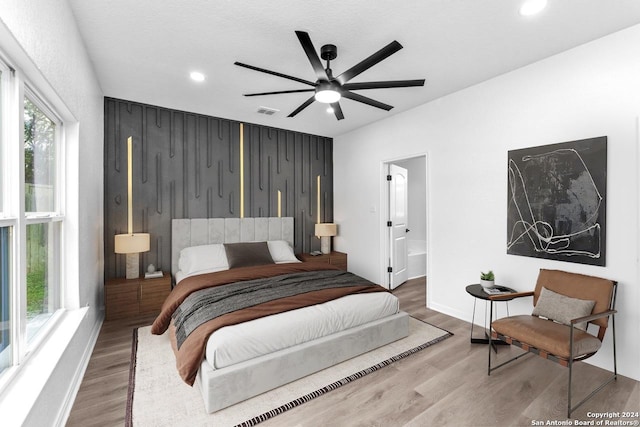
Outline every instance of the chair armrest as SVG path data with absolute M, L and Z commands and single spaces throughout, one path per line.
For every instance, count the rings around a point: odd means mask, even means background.
M 517 298 L 524 297 L 533 296 L 535 292 L 531 291 L 526 291 L 528 292 L 523 292 L 511 293 L 501 294 L 491 295 L 489 296 L 489 300 L 496 301 L 504 300 L 505 299 L 509 300 Z
M 617 313 L 617 310 L 607 310 L 607 311 L 599 313 L 589 315 L 574 319 L 573 318 L 570 322 L 572 325 L 578 323 L 586 322 L 611 315 Z

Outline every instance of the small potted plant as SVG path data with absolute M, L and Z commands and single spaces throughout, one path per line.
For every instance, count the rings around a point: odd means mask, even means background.
M 483 288 L 490 288 L 494 286 L 494 282 L 495 278 L 493 271 L 489 270 L 487 273 L 481 272 L 480 280 L 480 284 L 481 284 Z

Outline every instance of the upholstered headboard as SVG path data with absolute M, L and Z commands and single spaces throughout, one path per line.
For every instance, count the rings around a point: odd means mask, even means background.
M 293 217 L 270 217 L 266 218 L 224 218 L 172 219 L 172 237 L 171 270 L 173 277 L 178 270 L 178 263 L 180 252 L 185 247 L 217 243 L 231 243 L 276 240 L 285 240 L 293 247 L 294 234 Z

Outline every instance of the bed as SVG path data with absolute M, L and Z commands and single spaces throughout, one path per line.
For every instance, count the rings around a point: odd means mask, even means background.
M 293 218 L 241 218 L 177 219 L 172 220 L 172 273 L 177 282 L 153 326 L 154 334 L 169 332 L 177 359 L 177 368 L 186 383 L 197 384 L 202 394 L 206 411 L 211 413 L 407 336 L 408 332 L 408 315 L 399 310 L 397 299 L 383 288 L 369 284 L 366 280 L 329 266 L 315 263 L 300 263 L 293 254 Z M 222 304 L 218 299 L 207 296 L 211 286 L 228 293 L 246 307 L 237 311 L 224 307 L 226 315 L 202 322 L 196 327 L 190 324 L 192 317 L 182 315 L 192 309 L 194 313 L 205 303 Z M 267 250 L 273 262 L 263 265 L 243 265 L 230 250 L 248 250 Z M 303 286 L 308 287 L 302 295 L 293 294 L 254 304 L 263 295 L 253 294 L 255 288 L 276 289 L 282 292 Z M 232 268 L 210 261 L 218 258 L 227 259 Z M 194 331 L 187 337 L 184 330 L 190 328 Z M 227 258 L 218 254 L 226 248 Z M 187 363 L 181 353 L 189 354 Z

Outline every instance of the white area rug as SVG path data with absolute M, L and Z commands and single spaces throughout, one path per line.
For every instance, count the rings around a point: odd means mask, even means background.
M 184 383 L 179 376 L 175 367 L 175 358 L 170 346 L 168 335 L 156 336 L 150 334 L 150 327 L 143 327 L 134 332 L 126 422 L 127 426 L 143 427 L 178 426 L 184 425 L 201 426 L 233 426 L 238 425 L 251 426 L 308 401 L 426 348 L 449 337 L 451 333 L 410 317 L 410 335 L 405 338 L 250 399 L 211 414 L 206 413 L 200 392 L 196 384 L 193 388 Z

